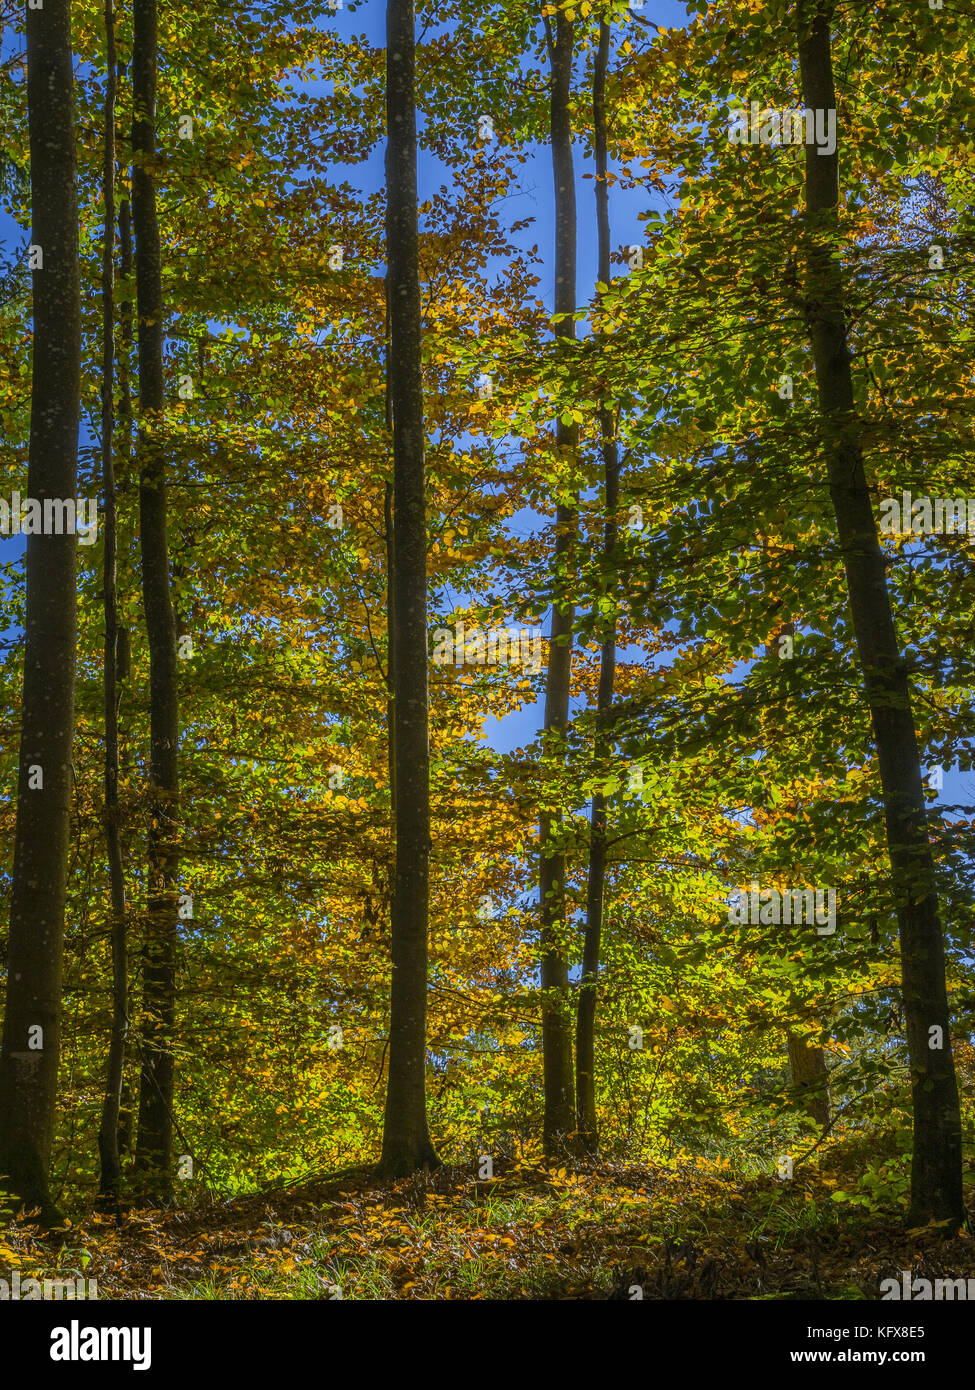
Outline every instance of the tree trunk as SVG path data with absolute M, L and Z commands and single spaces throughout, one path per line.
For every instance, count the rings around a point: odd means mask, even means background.
M 31 535 L 26 538 L 26 623 L 20 753 L 3 1046 L 0 1052 L 0 1171 L 29 1209 L 39 1208 L 44 1221 L 58 1219 L 47 1186 L 54 1125 L 62 1000 L 62 959 L 69 841 L 76 650 L 76 535 Z M 26 11 L 26 44 L 33 246 L 41 249 L 43 264 L 33 271 L 33 333 L 28 495 L 36 500 L 76 498 L 81 341 L 74 103 L 69 0 L 48 0 L 43 9 Z
M 544 811 L 540 818 L 540 979 L 543 992 L 542 1029 L 544 1099 L 544 1151 L 547 1159 L 557 1159 L 565 1150 L 575 1127 L 571 1023 L 569 1011 L 566 930 L 565 853 L 547 846 L 561 831 L 561 816 Z M 569 111 L 573 58 L 574 26 L 561 9 L 555 16 L 554 37 L 546 19 L 552 70 L 550 124 L 555 191 L 555 313 L 572 315 L 576 307 L 576 217 L 571 125 Z M 555 571 L 556 583 L 544 707 L 544 747 L 546 756 L 564 756 L 565 735 L 568 722 L 574 609 L 571 602 L 559 602 L 558 587 L 565 582 L 576 539 L 577 519 L 575 507 L 558 503 L 556 513 Z M 556 439 L 559 450 L 575 449 L 578 438 L 577 428 L 558 421 Z M 572 317 L 555 324 L 556 338 L 573 338 L 576 332 Z
M 101 398 L 104 561 L 103 565 L 105 754 L 104 759 L 104 820 L 111 900 L 112 1020 L 106 1079 L 98 1141 L 100 1160 L 100 1197 L 111 1200 L 118 1196 L 120 1173 L 118 1134 L 128 1020 L 127 951 L 125 912 L 126 906 L 119 819 L 118 651 L 116 502 L 114 472 L 114 326 L 115 143 L 114 132 L 116 91 L 115 28 L 113 0 L 105 0 L 104 12 L 107 72 L 104 111 L 104 161 L 103 176 L 104 232 L 102 274 L 102 394 Z
M 823 428 L 823 444 L 845 570 L 853 625 L 878 756 L 888 845 L 899 928 L 903 993 L 914 1110 L 914 1136 L 910 1224 L 921 1225 L 932 1219 L 955 1226 L 963 1220 L 960 1111 L 950 1040 L 943 937 L 939 920 L 933 858 L 928 835 L 919 752 L 906 667 L 899 648 L 886 580 L 886 570 L 866 480 L 852 382 L 837 239 L 838 157 L 805 145 L 805 196 L 810 243 L 806 271 L 806 307 Z M 830 12 L 819 4 L 799 5 L 799 56 L 804 105 L 810 109 L 831 110 L 836 106 L 830 43 Z
M 165 473 L 158 435 L 164 406 L 161 259 L 154 181 L 157 33 L 155 0 L 133 0 L 133 150 L 132 203 L 138 319 L 140 516 L 143 595 L 150 660 L 150 764 L 148 857 L 148 907 L 144 957 L 142 1058 L 136 1166 L 149 1175 L 151 1190 L 164 1199 L 171 1192 L 174 1077 L 173 1042 L 178 899 L 178 720 L 176 631 L 170 590 Z
M 599 1151 L 595 1093 L 595 1023 L 603 909 L 606 855 L 606 800 L 598 791 L 592 801 L 586 925 L 576 1028 L 576 1093 L 577 1127 L 581 1150 L 592 1155 Z M 610 45 L 610 26 L 602 21 L 594 66 L 593 97 L 598 255 L 597 280 L 608 287 L 611 279 L 609 203 L 607 175 L 607 131 L 605 109 L 605 81 Z M 605 578 L 601 591 L 615 594 L 615 585 L 611 578 L 618 535 L 617 521 L 619 465 L 612 413 L 604 409 L 599 412 L 605 487 L 605 517 L 603 551 Z M 597 699 L 597 728 L 595 740 L 595 762 L 598 770 L 610 750 L 604 723 L 613 701 L 616 652 L 616 615 L 604 622 Z
M 392 920 L 389 1062 L 381 1167 L 389 1177 L 403 1176 L 439 1162 L 429 1136 L 426 1111 L 426 1016 L 430 831 L 427 654 L 427 613 L 424 431 L 421 368 L 421 307 L 419 277 L 415 84 L 415 25 L 413 0 L 387 0 L 387 276 L 390 322 L 388 388 L 392 417 L 394 474 L 392 548 L 393 704 L 395 868 Z
M 395 858 L 395 835 L 396 777 L 394 743 L 394 706 L 393 701 L 395 658 L 394 643 L 396 632 L 394 612 L 393 565 L 393 484 L 387 480 L 384 491 L 384 530 L 386 557 L 387 668 L 386 673 L 387 754 L 390 791 L 390 822 L 392 857 Z M 391 341 L 391 325 L 389 295 L 389 282 L 387 277 L 384 281 L 384 302 L 385 312 L 384 339 L 385 351 L 384 355 L 385 377 L 384 406 L 387 437 L 391 442 L 393 421 L 390 379 Z
M 828 1076 L 823 1049 L 789 1032 L 787 1036 L 789 1061 L 793 1086 L 796 1090 L 799 1101 L 807 1115 L 819 1126 L 824 1129 L 830 1124 L 830 1111 L 828 1091 Z

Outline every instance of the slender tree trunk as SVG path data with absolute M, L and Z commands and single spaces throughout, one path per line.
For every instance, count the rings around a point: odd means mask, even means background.
M 26 623 L 20 754 L 3 1045 L 0 1054 L 0 1175 L 45 1221 L 58 1219 L 47 1186 L 54 1125 L 62 1000 L 62 959 L 69 841 L 76 650 L 76 535 L 29 535 L 26 541 Z M 47 0 L 43 9 L 27 9 L 26 36 L 32 220 L 32 244 L 44 259 L 33 271 L 33 336 L 28 495 L 36 500 L 76 498 L 81 342 L 74 104 L 69 0 Z
M 575 1127 L 572 1045 L 566 934 L 566 854 L 549 846 L 561 831 L 561 815 L 547 811 L 540 816 L 540 977 L 544 997 L 542 1016 L 544 1103 L 544 1152 L 552 1160 L 564 1152 Z M 546 19 L 552 68 L 550 125 L 555 191 L 555 314 L 573 315 L 576 307 L 576 216 L 571 127 L 569 109 L 573 61 L 574 25 L 560 9 L 555 17 L 554 36 Z M 575 507 L 557 504 L 555 555 L 556 584 L 544 706 L 544 744 L 546 756 L 563 756 L 569 709 L 574 604 L 559 598 L 558 589 L 565 585 L 576 542 L 577 516 Z M 578 441 L 577 428 L 558 421 L 556 439 L 559 450 L 574 450 Z M 556 338 L 573 338 L 576 332 L 573 317 L 555 323 Z
M 933 858 L 928 835 L 919 752 L 906 667 L 899 647 L 886 580 L 886 569 L 866 480 L 852 383 L 837 238 L 838 158 L 807 144 L 805 155 L 805 196 L 810 243 L 806 272 L 806 306 L 822 420 L 829 484 L 844 562 L 853 625 L 878 756 L 888 844 L 899 927 L 903 993 L 914 1110 L 914 1136 L 910 1224 L 924 1224 L 933 1219 L 954 1226 L 963 1220 L 960 1109 L 950 1041 L 943 936 L 939 920 Z M 799 5 L 799 55 L 804 105 L 814 110 L 834 110 L 836 105 L 830 42 L 830 10 L 814 2 Z
M 138 316 L 140 516 L 143 597 L 150 659 L 150 759 L 147 926 L 144 952 L 143 1045 L 136 1155 L 137 1167 L 150 1175 L 150 1186 L 163 1199 L 171 1192 L 174 1079 L 173 1045 L 178 899 L 178 720 L 176 631 L 170 589 L 165 472 L 158 436 L 164 403 L 161 257 L 154 182 L 157 37 L 155 0 L 133 0 L 133 153 L 132 198 Z
M 100 1159 L 100 1196 L 111 1200 L 118 1196 L 120 1173 L 118 1133 L 128 1020 L 127 947 L 125 913 L 126 905 L 119 819 L 118 655 L 116 502 L 114 471 L 114 330 L 115 142 L 114 131 L 116 94 L 115 23 L 113 0 L 104 0 L 107 74 L 104 113 L 104 162 L 103 177 L 104 233 L 102 273 L 102 469 L 104 560 L 103 570 L 105 755 L 104 760 L 104 817 L 111 900 L 112 1020 L 105 1089 L 98 1140 Z
M 426 1109 L 426 1034 L 429 868 L 430 849 L 425 479 L 419 266 L 415 86 L 415 24 L 413 0 L 387 0 L 387 273 L 391 341 L 388 387 L 392 416 L 394 471 L 392 573 L 394 648 L 393 742 L 394 746 L 396 855 L 392 918 L 392 970 L 388 1076 L 381 1167 L 388 1176 L 402 1176 L 439 1162 L 429 1136 Z
M 121 351 L 117 366 L 119 385 L 119 406 L 118 411 L 120 443 L 119 457 L 127 478 L 132 476 L 133 456 L 133 429 L 131 387 L 131 354 L 133 339 L 133 312 L 130 298 L 126 297 L 119 309 Z M 126 1076 L 123 1056 L 123 1070 L 117 1128 L 117 1147 L 120 1156 L 132 1151 L 133 1105 L 133 1089 L 131 1080 Z M 119 247 L 119 276 L 128 287 L 132 279 L 133 257 L 130 203 L 126 196 L 120 203 L 118 215 Z M 127 629 L 118 626 L 116 640 L 116 679 L 117 707 L 120 697 L 120 687 L 128 677 L 130 669 L 130 635 Z M 113 1002 L 118 1000 L 116 960 L 113 949 Z M 120 78 L 125 73 L 124 64 L 118 68 Z M 118 757 L 121 763 L 122 748 L 120 744 Z M 123 942 L 126 923 L 122 920 Z M 131 1021 L 126 1034 L 131 1031 Z
M 393 486 L 387 482 L 384 498 L 384 513 L 387 567 L 386 601 L 387 609 L 387 675 L 386 682 L 387 692 L 386 705 L 388 738 L 387 755 L 390 790 L 390 821 L 393 856 L 395 858 L 396 818 L 396 769 L 394 728 L 395 652 L 395 632 L 393 570 Z
M 800 1102 L 807 1115 L 818 1125 L 824 1129 L 830 1123 L 830 1111 L 828 1091 L 828 1076 L 823 1049 L 813 1044 L 808 1044 L 794 1033 L 788 1032 L 788 1052 L 792 1081 Z
M 606 856 L 606 800 L 598 791 L 592 802 L 586 921 L 581 982 L 576 1025 L 576 1101 L 578 1138 L 583 1151 L 594 1155 L 599 1150 L 595 1092 L 595 1023 L 603 909 Z M 597 280 L 608 287 L 611 281 L 607 137 L 605 105 L 605 81 L 610 45 L 610 26 L 604 21 L 601 25 L 594 67 L 593 92 L 598 257 Z M 601 409 L 600 422 L 605 491 L 605 515 L 603 555 L 605 579 L 600 591 L 616 594 L 612 576 L 618 532 L 617 522 L 619 463 L 612 412 Z M 597 696 L 597 727 L 594 752 L 598 770 L 609 750 L 605 721 L 613 701 L 616 654 L 616 614 L 604 622 Z
M 392 482 L 387 482 L 384 491 L 384 529 L 386 554 L 387 667 L 386 680 L 386 704 L 388 743 L 387 749 L 390 790 L 390 823 L 392 850 L 395 858 L 396 819 L 396 777 L 394 727 L 394 685 L 396 625 L 394 611 L 393 553 L 393 521 L 394 491 Z M 385 316 L 384 334 L 385 352 L 385 383 L 384 402 L 387 439 L 392 440 L 393 421 L 390 379 L 391 343 L 391 320 L 388 277 L 384 282 Z

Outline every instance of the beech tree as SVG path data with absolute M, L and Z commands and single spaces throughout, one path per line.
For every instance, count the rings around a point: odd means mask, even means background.
M 427 616 L 427 556 L 417 177 L 415 70 L 415 22 L 413 0 L 388 0 L 386 71 L 387 161 L 386 255 L 389 316 L 388 400 L 392 418 L 393 468 L 391 613 L 392 637 L 392 732 L 394 767 L 395 873 L 392 903 L 391 977 L 388 1075 L 381 1166 L 391 1177 L 437 1166 L 438 1160 L 429 1136 L 426 1109 L 426 1028 L 430 838 Z
M 545 1154 L 556 1157 L 575 1129 L 571 1017 L 569 1012 L 566 886 L 566 852 L 557 844 L 561 832 L 560 817 L 546 810 L 540 817 L 540 856 L 539 889 L 541 987 L 543 991 L 542 1028 Z M 551 68 L 550 135 L 555 191 L 555 334 L 557 342 L 571 341 L 575 336 L 576 282 L 576 210 L 570 110 L 574 49 L 574 25 L 566 10 L 558 9 L 552 24 L 546 15 L 546 34 Z M 569 714 L 574 606 L 569 593 L 577 536 L 577 512 L 574 500 L 559 499 L 556 506 L 554 556 L 555 587 L 544 701 L 544 752 L 556 763 L 563 761 Z M 572 454 L 578 444 L 578 427 L 560 418 L 556 426 L 556 449 Z
M 852 621 L 878 757 L 900 941 L 902 987 L 914 1112 L 910 1223 L 921 1225 L 933 1221 L 957 1228 L 964 1219 L 960 1115 L 945 978 L 945 956 L 907 666 L 898 641 L 887 586 L 885 558 L 880 546 L 865 468 L 861 426 L 854 400 L 837 228 L 840 138 L 832 152 L 807 143 L 805 151 L 805 201 L 809 239 L 805 272 L 806 309 L 822 422 L 822 444 L 846 577 Z M 797 7 L 799 59 L 804 103 L 812 111 L 837 112 L 830 36 L 831 6 L 818 0 Z
M 158 53 L 156 0 L 134 0 L 132 71 L 132 212 L 138 323 L 139 436 L 137 446 L 143 600 L 150 661 L 150 745 L 148 807 L 148 902 L 143 959 L 142 1054 L 136 1159 L 157 1194 L 167 1197 L 173 1180 L 174 1029 L 178 916 L 179 827 L 178 774 L 179 730 L 176 627 L 171 595 L 167 516 L 166 463 L 159 444 L 165 402 L 163 357 L 164 317 L 160 239 L 156 198 L 156 100 Z
M 103 115 L 103 163 L 102 190 L 104 217 L 102 264 L 102 345 L 101 426 L 102 501 L 104 516 L 103 600 L 105 631 L 103 658 L 105 745 L 104 778 L 104 816 L 111 903 L 112 1018 L 101 1122 L 99 1130 L 100 1191 L 107 1199 L 117 1197 L 120 1182 L 119 1125 L 129 1019 L 128 953 L 125 886 L 119 803 L 119 710 L 120 686 L 125 674 L 127 633 L 119 626 L 117 597 L 118 537 L 114 457 L 115 447 L 115 175 L 115 127 L 117 84 L 114 0 L 105 0 L 106 82 Z M 128 439 L 129 407 L 125 399 L 121 412 Z
M 62 955 L 69 843 L 76 656 L 76 535 L 31 534 L 26 540 L 26 608 L 16 824 L 2 1052 L 0 1056 L 0 1171 L 29 1208 L 39 1208 L 44 1220 L 58 1218 L 49 1194 L 48 1171 L 53 1135 L 62 1020 Z M 26 18 L 33 308 L 28 496 L 42 503 L 76 497 L 80 386 L 81 336 L 78 242 L 79 236 L 70 0 L 48 0 L 43 9 L 28 9 Z
M 593 1154 L 599 1149 L 595 1077 L 595 1026 L 607 852 L 607 803 L 605 793 L 596 791 L 592 801 L 584 944 L 576 1027 L 576 1119 L 582 1149 Z M 610 24 L 601 21 L 593 71 L 593 104 L 597 241 L 597 281 L 608 290 L 611 282 L 611 255 L 605 86 L 610 47 Z M 604 584 L 611 592 L 598 595 L 615 605 L 614 569 L 618 536 L 619 476 L 619 454 L 613 412 L 603 407 L 599 419 L 603 473 L 604 524 L 602 550 Z M 613 699 L 616 658 L 616 614 L 607 617 L 598 607 L 597 631 L 601 634 L 600 658 L 596 715 L 598 724 L 593 755 L 598 771 L 609 757 L 608 718 Z

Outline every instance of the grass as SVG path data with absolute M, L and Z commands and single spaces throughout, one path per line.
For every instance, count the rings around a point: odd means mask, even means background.
M 663 1166 L 605 1164 L 553 1171 L 530 1164 L 502 1166 L 492 1181 L 476 1179 L 469 1166 L 450 1167 L 400 1183 L 382 1182 L 366 1169 L 283 1191 L 173 1210 L 132 1210 L 121 1220 L 88 1214 L 58 1240 L 15 1225 L 6 1232 L 7 1256 L 26 1273 L 83 1273 L 98 1280 L 99 1297 L 181 1300 L 526 1300 L 627 1298 L 634 1284 L 646 1299 L 849 1299 L 878 1297 L 880 1279 L 900 1269 L 969 1276 L 974 1242 L 963 1236 L 946 1244 L 938 1233 L 904 1234 L 897 1184 L 887 1191 L 875 1185 L 857 1188 L 858 1158 L 837 1145 L 799 1169 L 791 1182 L 701 1159 Z M 872 1209 L 833 1199 L 867 1191 Z

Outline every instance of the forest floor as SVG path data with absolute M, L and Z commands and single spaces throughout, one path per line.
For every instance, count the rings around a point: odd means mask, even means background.
M 602 1165 L 566 1170 L 512 1165 L 488 1181 L 473 1180 L 470 1169 L 446 1167 L 401 1183 L 383 1182 L 365 1168 L 278 1191 L 181 1208 L 129 1210 L 120 1215 L 89 1215 L 44 1238 L 19 1223 L 0 1234 L 0 1266 L 20 1266 L 22 1278 L 75 1274 L 97 1280 L 98 1299 L 420 1299 L 424 1300 L 547 1299 L 878 1299 L 880 1280 L 910 1269 L 915 1277 L 975 1277 L 975 1242 L 967 1232 L 947 1242 L 936 1229 L 906 1232 L 900 1215 L 851 1204 L 843 1188 L 855 1189 L 850 1155 L 838 1149 L 785 1183 L 768 1176 L 744 1177 L 727 1166 L 699 1161 L 673 1167 Z

